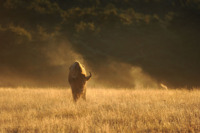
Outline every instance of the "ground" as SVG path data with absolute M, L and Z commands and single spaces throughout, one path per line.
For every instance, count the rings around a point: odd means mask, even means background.
M 112 89 L 114 88 L 107 89 L 103 88 L 99 89 L 89 88 L 87 91 L 87 101 L 80 100 L 75 104 L 72 98 L 71 90 L 62 88 L 51 88 L 47 89 L 41 88 L 19 88 L 14 89 L 10 88 L 0 88 L 0 132 L 56 132 L 54 133 L 63 132 L 85 132 L 83 133 L 92 132 L 127 132 L 125 133 L 134 132 L 200 132 L 200 90 L 196 89 L 191 91 L 183 89 L 184 90 L 169 90 L 147 89 Z

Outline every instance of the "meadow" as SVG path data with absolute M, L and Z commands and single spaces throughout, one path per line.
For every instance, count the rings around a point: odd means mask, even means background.
M 75 132 L 88 133 L 102 133 L 100 132 L 109 133 L 122 132 L 126 133 L 139 132 L 200 132 L 200 91 L 196 89 L 190 91 L 184 89 L 180 90 L 138 89 L 134 90 L 128 89 L 116 89 L 112 88 L 108 89 L 103 88 L 101 89 L 95 89 L 89 88 L 87 91 L 87 101 L 80 100 L 75 104 L 72 99 L 71 90 L 62 88 L 61 89 L 53 88 L 46 89 L 42 88 L 19 88 L 14 89 L 10 88 L 0 88 L 0 133 L 15 132 L 37 132 L 41 133 L 46 132 L 52 133 L 65 132 L 77 133 Z

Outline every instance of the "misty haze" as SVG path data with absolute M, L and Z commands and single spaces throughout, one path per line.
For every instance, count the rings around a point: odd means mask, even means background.
M 100 1 L 83 1 L 79 0 L 71 2 L 65 2 L 58 0 L 54 1 L 48 0 L 43 1 L 37 0 L 30 2 L 23 0 L 19 1 L 11 0 L 1 0 L 0 11 L 1 20 L 0 25 L 0 36 L 1 40 L 0 57 L 0 86 L 54 86 L 58 87 L 68 86 L 66 81 L 69 65 L 78 59 L 96 74 L 93 82 L 99 81 L 97 84 L 105 84 L 102 86 L 115 87 L 126 87 L 133 88 L 137 85 L 136 80 L 140 83 L 144 81 L 144 86 L 151 87 L 161 83 L 171 87 L 198 87 L 200 84 L 200 64 L 199 60 L 200 54 L 199 36 L 200 26 L 200 13 L 199 2 L 194 0 L 185 2 L 182 0 L 178 1 L 168 0 L 159 1 L 156 0 L 151 2 L 143 0 L 141 1 L 127 1 L 111 0 L 106 2 Z M 136 74 L 143 75 L 140 82 L 138 80 Z M 148 81 L 154 81 L 153 85 Z

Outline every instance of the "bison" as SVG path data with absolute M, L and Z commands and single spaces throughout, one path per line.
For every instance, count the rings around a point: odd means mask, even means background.
M 85 100 L 86 100 L 86 87 L 85 89 L 86 81 L 88 81 L 91 77 L 91 71 L 89 76 L 86 76 L 86 71 L 84 67 L 78 62 L 76 62 L 70 66 L 69 70 L 68 81 L 71 87 L 72 91 L 73 98 L 75 102 L 81 97 Z

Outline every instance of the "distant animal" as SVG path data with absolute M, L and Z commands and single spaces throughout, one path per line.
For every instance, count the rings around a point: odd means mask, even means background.
M 75 102 L 81 97 L 85 100 L 86 100 L 86 81 L 88 81 L 91 77 L 92 76 L 91 71 L 89 76 L 86 76 L 86 72 L 85 68 L 81 65 L 82 64 L 76 61 L 75 63 L 70 66 L 69 70 L 68 81 L 71 87 L 73 98 Z
M 168 90 L 168 87 L 165 85 L 161 83 L 160 84 L 160 85 L 163 89 Z

